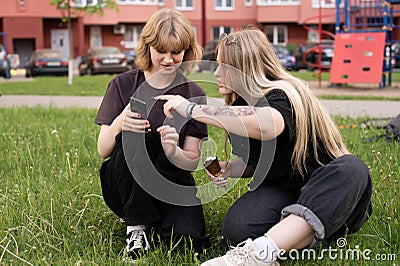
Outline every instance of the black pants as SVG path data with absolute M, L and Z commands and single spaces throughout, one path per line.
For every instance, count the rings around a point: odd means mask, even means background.
M 121 133 L 116 139 L 116 146 L 110 158 L 102 164 L 100 171 L 100 175 L 103 197 L 107 205 L 114 213 L 125 221 L 126 225 L 145 225 L 153 228 L 160 236 L 162 240 L 170 241 L 172 235 L 175 238 L 186 237 L 190 237 L 192 241 L 194 249 L 198 252 L 208 245 L 208 240 L 205 234 L 205 224 L 203 210 L 199 199 L 199 205 L 193 206 L 178 206 L 164 202 L 153 197 L 145 191 L 142 188 L 135 180 L 130 172 L 125 159 L 122 147 Z
M 315 232 L 315 237 L 317 241 L 333 236 L 342 236 L 346 233 L 354 233 L 365 223 L 372 211 L 371 203 L 372 183 L 368 168 L 363 161 L 353 155 L 346 155 L 332 161 L 328 164 L 317 169 L 297 194 L 283 190 L 278 187 L 260 186 L 253 191 L 248 192 L 236 201 L 231 207 L 225 217 L 222 228 L 222 234 L 229 241 L 238 243 L 249 238 L 256 238 L 264 234 L 282 219 L 291 214 L 301 216 L 311 225 Z

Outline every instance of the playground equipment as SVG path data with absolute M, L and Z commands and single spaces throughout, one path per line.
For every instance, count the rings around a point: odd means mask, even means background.
M 361 0 L 336 0 L 336 32 L 334 56 L 332 64 L 330 81 L 332 84 L 355 83 L 378 83 L 380 88 L 392 85 L 393 61 L 397 58 L 392 48 L 392 46 L 399 41 L 394 39 L 394 31 L 400 27 L 395 22 L 395 14 L 400 11 L 396 4 L 400 4 L 400 0 L 371 0 L 369 1 Z M 344 22 L 341 22 L 342 17 Z
M 302 56 L 302 60 L 306 66 L 310 69 L 318 69 L 318 83 L 321 88 L 321 75 L 322 71 L 328 71 L 331 67 L 331 62 L 328 64 L 327 58 L 323 59 L 324 52 L 331 49 L 332 44 L 335 39 L 335 35 L 329 31 L 322 29 L 322 17 L 330 17 L 335 15 L 335 13 L 326 14 L 322 15 L 322 8 L 320 4 L 318 15 L 310 17 L 303 21 L 302 25 L 307 31 L 316 32 L 318 33 L 318 45 L 313 45 L 305 51 Z M 318 19 L 318 29 L 307 26 L 307 22 L 311 20 L 315 20 Z M 324 35 L 326 35 L 326 39 L 322 39 Z M 333 54 L 329 56 L 332 58 Z
M 326 65 L 322 64 L 320 56 L 321 55 L 323 51 L 324 45 L 328 44 L 335 39 L 335 35 L 332 33 L 328 31 L 322 29 L 322 25 L 321 20 L 324 17 L 335 16 L 334 12 L 329 14 L 321 15 L 310 17 L 303 21 L 303 22 L 302 26 L 308 31 L 314 32 L 318 32 L 319 40 L 318 44 L 307 49 L 303 54 L 302 58 L 304 63 L 308 66 L 312 68 L 323 69 L 327 69 L 331 67 Z M 318 27 L 318 29 L 317 29 L 307 26 L 307 22 L 311 21 L 309 20 L 314 20 L 317 19 L 319 20 Z M 317 62 L 312 62 L 308 59 L 311 59 L 309 55 L 314 53 L 317 54 L 319 58 L 318 58 Z M 321 38 L 325 35 L 328 37 L 325 39 Z

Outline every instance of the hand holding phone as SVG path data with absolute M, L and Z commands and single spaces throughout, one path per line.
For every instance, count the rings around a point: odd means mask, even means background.
M 143 101 L 134 97 L 131 97 L 130 102 L 130 107 L 132 112 L 140 113 L 141 116 L 140 119 L 147 119 L 147 114 L 146 103 Z

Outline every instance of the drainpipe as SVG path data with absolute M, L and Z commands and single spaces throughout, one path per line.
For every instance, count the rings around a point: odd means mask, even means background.
M 203 47 L 205 47 L 206 41 L 206 1 L 204 0 L 201 1 L 202 9 L 201 15 L 202 31 L 202 43 Z

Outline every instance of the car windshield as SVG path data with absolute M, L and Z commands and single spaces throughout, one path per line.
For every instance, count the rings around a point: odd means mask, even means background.
M 290 54 L 287 48 L 280 46 L 276 46 L 273 48 L 275 48 L 278 54 L 288 55 Z
M 41 51 L 37 53 L 37 57 L 44 58 L 63 58 L 67 57 L 61 52 L 57 51 Z
M 119 49 L 114 47 L 107 47 L 103 48 L 95 49 L 94 52 L 96 54 L 117 54 L 121 53 Z

